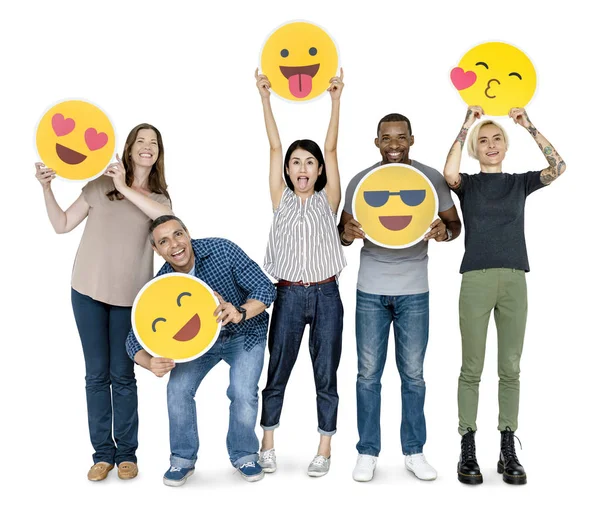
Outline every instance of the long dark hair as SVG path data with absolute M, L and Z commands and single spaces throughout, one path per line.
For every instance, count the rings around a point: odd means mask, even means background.
M 133 162 L 130 156 L 130 151 L 137 137 L 138 132 L 143 129 L 152 130 L 156 133 L 159 152 L 158 158 L 152 167 L 148 180 L 148 186 L 151 192 L 162 194 L 170 200 L 165 179 L 164 156 L 164 148 L 161 134 L 157 128 L 150 124 L 146 123 L 142 123 L 133 128 L 128 135 L 123 151 L 122 158 L 126 174 L 126 185 L 131 187 L 134 179 L 134 168 Z M 124 197 L 116 188 L 106 194 L 110 201 L 117 200 L 122 200 Z
M 319 167 L 322 166 L 322 171 L 315 182 L 314 191 L 320 191 L 325 187 L 327 183 L 326 168 L 323 154 L 318 144 L 311 140 L 305 139 L 297 140 L 290 145 L 286 153 L 284 161 L 284 177 L 287 185 L 293 192 L 294 186 L 287 171 L 290 159 L 293 152 L 297 149 L 302 149 L 313 155 L 316 159 Z

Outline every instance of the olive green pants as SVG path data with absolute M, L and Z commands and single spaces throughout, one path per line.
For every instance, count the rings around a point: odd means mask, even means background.
M 459 304 L 459 313 L 462 342 L 462 364 L 458 384 L 459 434 L 464 435 L 469 429 L 476 431 L 476 423 L 479 395 L 479 385 L 484 364 L 487 332 L 490 315 L 493 309 L 497 332 L 499 383 L 498 387 L 499 417 L 498 429 L 502 431 L 508 427 L 515 432 L 518 424 L 520 359 L 522 352 L 526 324 L 527 308 L 527 291 L 524 271 L 506 268 L 493 268 L 463 273 Z

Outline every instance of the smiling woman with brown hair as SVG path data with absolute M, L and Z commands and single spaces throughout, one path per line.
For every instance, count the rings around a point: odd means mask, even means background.
M 458 196 L 461 203 L 465 228 L 465 252 L 460 270 L 463 275 L 460 294 L 459 311 L 462 340 L 462 365 L 458 385 L 459 431 L 462 437 L 458 476 L 459 481 L 468 484 L 477 484 L 483 481 L 476 457 L 475 438 L 480 379 L 483 368 L 489 318 L 493 309 L 498 334 L 499 418 L 498 428 L 501 432 L 501 451 L 497 469 L 507 484 L 526 484 L 526 474 L 515 453 L 514 437 L 518 422 L 520 359 L 522 352 L 527 312 L 527 292 L 525 274 L 529 270 L 524 231 L 524 213 L 526 197 L 533 192 L 549 184 L 565 171 L 565 163 L 553 147 L 532 124 L 523 108 L 512 108 L 508 116 L 530 133 L 543 153 L 549 165 L 546 169 L 519 174 L 503 173 L 503 161 L 508 148 L 508 141 L 505 130 L 495 122 L 486 120 L 473 127 L 468 144 L 469 155 L 480 162 L 480 173 L 473 175 L 459 173 L 462 149 L 469 129 L 484 113 L 480 106 L 470 106 L 464 123 L 449 153 L 444 170 L 444 176 L 449 186 Z
M 138 424 L 137 407 L 137 391 L 133 365 L 126 352 L 125 341 L 131 326 L 131 307 L 138 291 L 153 276 L 153 251 L 146 237 L 149 223 L 161 215 L 171 214 L 170 201 L 164 176 L 163 148 L 160 133 L 152 125 L 142 124 L 133 129 L 128 136 L 121 161 L 117 154 L 117 162 L 110 164 L 102 176 L 86 184 L 77 200 L 64 212 L 56 201 L 50 185 L 57 173 L 41 163 L 36 163 L 36 177 L 42 185 L 47 213 L 55 232 L 60 234 L 70 232 L 88 217 L 76 257 L 72 275 L 72 305 L 83 348 L 86 368 L 86 389 L 90 438 L 95 451 L 93 456 L 94 464 L 87 474 L 90 481 L 102 481 L 117 463 L 120 479 L 131 479 L 137 475 L 136 457 Z

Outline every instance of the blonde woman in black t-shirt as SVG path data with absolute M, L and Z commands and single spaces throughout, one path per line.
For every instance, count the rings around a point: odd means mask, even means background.
M 461 129 L 449 153 L 444 170 L 444 177 L 461 202 L 465 229 L 465 252 L 460 271 L 463 275 L 460 294 L 459 311 L 462 342 L 462 363 L 458 386 L 459 432 L 462 437 L 458 476 L 459 481 L 469 484 L 477 484 L 483 481 L 476 457 L 474 436 L 476 429 L 479 384 L 483 368 L 488 322 L 493 309 L 498 335 L 499 423 L 498 428 L 501 432 L 501 450 L 497 469 L 507 484 L 526 484 L 526 474 L 516 455 L 514 445 L 514 432 L 517 428 L 519 400 L 519 364 L 522 351 L 527 311 L 527 293 L 525 274 L 529 270 L 524 233 L 524 210 L 526 197 L 534 191 L 549 184 L 565 171 L 566 165 L 555 149 L 531 122 L 523 107 L 510 109 L 509 118 L 529 131 L 549 164 L 544 170 L 517 174 L 504 174 L 502 164 L 508 149 L 507 134 L 500 125 L 490 120 L 483 120 L 472 129 L 467 148 L 470 156 L 479 161 L 480 173 L 473 175 L 459 174 L 462 151 L 469 129 L 484 113 L 480 106 L 470 106 Z

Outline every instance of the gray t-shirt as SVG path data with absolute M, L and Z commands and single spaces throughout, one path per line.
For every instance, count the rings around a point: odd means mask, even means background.
M 398 295 L 408 295 L 424 293 L 429 290 L 427 270 L 428 258 L 428 242 L 422 241 L 406 249 L 388 249 L 377 245 L 365 239 L 361 254 L 357 286 L 360 291 L 372 294 L 393 296 Z M 440 212 L 446 211 L 454 206 L 449 189 L 442 175 L 436 170 L 411 159 L 411 166 L 422 172 L 432 183 L 438 195 Z M 380 161 L 355 176 L 348 185 L 346 192 L 344 211 L 352 215 L 352 202 L 355 190 L 360 181 L 373 169 L 380 166 Z

